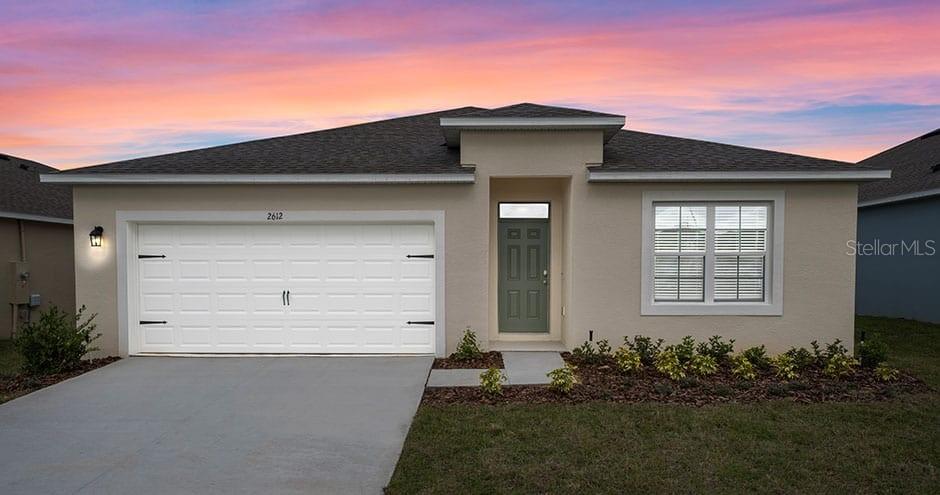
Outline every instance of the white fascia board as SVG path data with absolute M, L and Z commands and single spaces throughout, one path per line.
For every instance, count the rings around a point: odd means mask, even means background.
M 614 126 L 622 127 L 625 123 L 625 117 L 567 117 L 561 118 L 529 117 L 525 118 L 473 117 L 451 117 L 440 119 L 440 126 L 445 127 L 492 129 L 529 128 L 590 128 Z
M 858 207 L 861 208 L 911 200 L 925 198 L 940 195 L 940 188 L 916 192 L 877 199 L 858 203 Z
M 74 223 L 72 219 L 38 215 L 4 211 L 0 211 L 0 218 L 6 218 L 31 221 L 53 223 L 66 224 L 70 225 Z
M 886 179 L 890 178 L 891 174 L 890 170 L 843 170 L 821 171 L 721 171 L 698 172 L 662 171 L 637 172 L 593 171 L 589 170 L 587 181 L 592 182 L 694 182 L 719 182 L 734 181 L 738 182 L 761 181 L 864 181 Z
M 48 183 L 81 184 L 463 184 L 475 182 L 475 174 L 458 173 L 424 174 L 129 174 L 107 173 L 67 174 L 41 174 L 41 182 Z

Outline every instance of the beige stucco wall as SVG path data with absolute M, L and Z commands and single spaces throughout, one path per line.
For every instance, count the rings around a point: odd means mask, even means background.
M 38 293 L 41 297 L 41 306 L 31 309 L 31 318 L 38 318 L 39 312 L 54 304 L 60 308 L 69 312 L 74 312 L 75 291 L 72 240 L 72 225 L 30 221 L 22 221 L 24 228 L 27 260 L 30 264 L 30 293 Z M 0 283 L 0 339 L 10 338 L 12 329 L 12 307 L 10 303 L 13 290 L 13 267 L 10 262 L 21 260 L 18 220 L 3 218 L 0 222 L 0 260 L 3 264 L 2 269 L 3 279 Z
M 602 139 L 600 131 L 562 132 L 473 132 L 461 135 L 462 163 L 477 167 L 475 185 L 374 185 L 340 186 L 305 185 L 159 186 L 78 186 L 74 188 L 77 300 L 99 314 L 103 353 L 117 353 L 117 272 L 114 248 L 115 212 L 121 210 L 445 210 L 446 332 L 448 353 L 453 349 L 462 330 L 469 324 L 484 341 L 502 337 L 492 327 L 495 300 L 492 295 L 494 262 L 492 255 L 493 200 L 513 200 L 513 182 L 519 184 L 517 200 L 534 199 L 544 185 L 546 194 L 564 205 L 560 232 L 553 236 L 553 275 L 552 313 L 565 344 L 575 346 L 593 329 L 596 337 L 618 342 L 627 334 L 644 333 L 673 340 L 687 334 L 704 337 L 718 333 L 738 340 L 743 345 L 766 343 L 771 350 L 840 338 L 851 343 L 854 299 L 854 259 L 845 254 L 845 242 L 855 235 L 855 184 L 588 184 L 584 165 L 602 162 Z M 784 315 L 779 317 L 640 317 L 641 194 L 645 190 L 709 189 L 750 190 L 757 188 L 786 192 L 786 234 L 784 276 Z M 104 247 L 92 250 L 87 243 L 87 231 L 97 224 L 105 228 Z M 536 177 L 563 179 L 538 183 L 520 179 Z

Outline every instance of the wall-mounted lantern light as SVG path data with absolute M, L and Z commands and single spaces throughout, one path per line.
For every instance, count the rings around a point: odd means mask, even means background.
M 90 239 L 90 243 L 92 247 L 100 247 L 102 244 L 103 227 L 97 225 L 89 234 Z

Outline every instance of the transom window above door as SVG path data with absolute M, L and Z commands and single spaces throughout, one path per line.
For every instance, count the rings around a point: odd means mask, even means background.
M 513 219 L 517 218 L 532 219 L 549 219 L 549 203 L 499 203 L 499 219 Z
M 780 282 L 782 262 L 782 196 L 770 193 L 763 201 L 759 193 L 733 195 L 726 200 L 720 200 L 722 193 L 695 194 L 687 200 L 677 200 L 682 194 L 650 193 L 644 195 L 643 304 L 644 314 L 780 314 L 782 290 Z M 654 199 L 661 194 L 662 200 Z

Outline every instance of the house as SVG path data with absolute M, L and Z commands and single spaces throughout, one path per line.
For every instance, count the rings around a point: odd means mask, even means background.
M 892 180 L 862 184 L 859 189 L 858 222 L 856 306 L 859 314 L 907 318 L 940 323 L 940 305 L 937 298 L 940 293 L 940 187 L 940 128 L 866 159 L 859 166 L 892 169 Z
M 74 258 L 72 224 L 72 201 L 70 187 L 66 185 L 40 183 L 39 174 L 56 172 L 54 168 L 32 161 L 0 153 L 0 260 L 4 276 L 0 289 L 0 339 L 9 339 L 22 322 L 28 321 L 36 316 L 36 311 L 53 304 L 71 313 L 75 310 Z
M 887 178 L 891 172 L 868 166 L 626 130 L 623 115 L 520 103 L 496 109 L 468 107 L 313 132 L 117 162 L 44 175 L 43 182 L 74 186 L 77 300 L 99 314 L 100 347 L 111 353 L 446 353 L 452 351 L 465 328 L 474 328 L 483 342 L 496 349 L 566 349 L 590 338 L 618 342 L 626 335 L 639 333 L 672 340 L 721 334 L 743 345 L 766 344 L 773 352 L 814 340 L 852 342 L 855 262 L 844 246 L 854 238 L 858 182 Z

